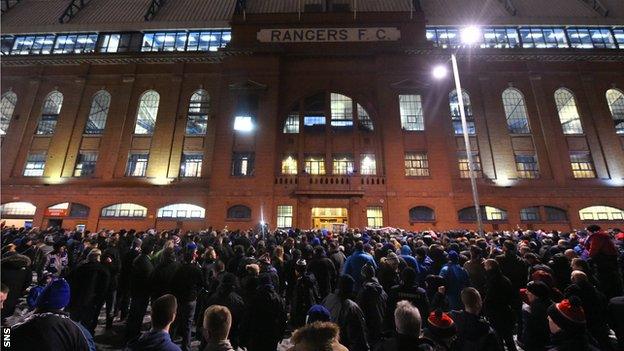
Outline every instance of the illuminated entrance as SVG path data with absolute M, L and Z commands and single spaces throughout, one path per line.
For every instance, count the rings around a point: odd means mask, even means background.
M 348 219 L 348 213 L 346 208 L 320 208 L 312 208 L 312 221 L 314 228 L 319 229 L 326 229 L 334 231 L 340 231 L 340 228 L 347 225 Z

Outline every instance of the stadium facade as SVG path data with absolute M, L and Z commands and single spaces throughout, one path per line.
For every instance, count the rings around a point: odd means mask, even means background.
M 607 227 L 624 226 L 624 3 L 619 0 L 486 1 L 476 0 L 249 0 L 245 1 L 159 0 L 15 0 L 2 2 L 2 221 L 7 225 L 107 228 L 250 228 L 265 220 L 270 227 L 333 228 L 340 225 L 435 230 L 476 227 L 467 156 L 452 75 L 434 80 L 431 70 L 440 64 L 450 68 L 450 53 L 457 54 L 482 212 L 487 229 L 536 228 L 573 229 L 595 222 Z M 466 47 L 460 40 L 466 28 L 478 28 L 479 42 Z

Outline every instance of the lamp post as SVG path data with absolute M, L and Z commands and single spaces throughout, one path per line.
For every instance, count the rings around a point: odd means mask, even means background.
M 475 208 L 478 230 L 479 235 L 483 236 L 483 223 L 480 208 L 479 197 L 476 180 L 476 173 L 474 161 L 467 125 L 463 96 L 456 57 L 455 53 L 451 53 L 451 58 L 455 87 L 458 100 L 464 142 L 468 161 L 469 173 L 474 208 Z M 469 45 L 473 45 L 479 40 L 480 34 L 479 28 L 472 26 L 461 29 L 460 36 L 462 44 Z M 433 76 L 437 79 L 443 79 L 446 75 L 446 66 L 436 66 L 433 71 Z

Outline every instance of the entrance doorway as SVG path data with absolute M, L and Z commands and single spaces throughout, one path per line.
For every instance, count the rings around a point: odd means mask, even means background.
M 312 222 L 315 229 L 325 229 L 333 231 L 339 231 L 339 228 L 346 226 L 348 222 L 348 212 L 346 208 L 323 208 L 317 207 L 312 209 Z
M 61 228 L 62 228 L 63 219 L 57 218 L 49 218 L 48 221 L 48 227 Z

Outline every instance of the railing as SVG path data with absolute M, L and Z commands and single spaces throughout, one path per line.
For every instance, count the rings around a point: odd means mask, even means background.
M 385 177 L 378 176 L 340 175 L 332 176 L 328 175 L 324 176 L 318 175 L 293 175 L 289 176 L 279 176 L 275 178 L 274 184 L 278 186 L 283 186 L 298 191 L 361 191 L 375 187 L 380 187 L 385 186 Z

